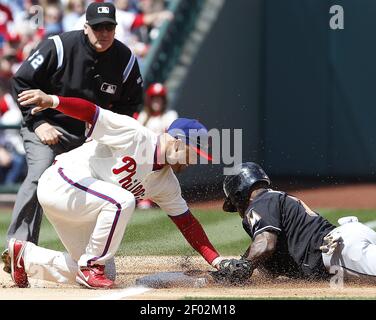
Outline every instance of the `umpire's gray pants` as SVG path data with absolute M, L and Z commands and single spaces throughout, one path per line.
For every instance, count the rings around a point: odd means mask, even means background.
M 56 126 L 54 127 L 64 135 L 59 138 L 59 143 L 51 146 L 43 144 L 35 133 L 27 127 L 22 127 L 20 133 L 23 139 L 28 169 L 27 175 L 17 194 L 15 205 L 13 210 L 11 223 L 8 230 L 7 239 L 14 238 L 32 242 L 36 244 L 38 243 L 40 227 L 42 219 L 42 210 L 37 199 L 37 187 L 38 181 L 43 172 L 51 165 L 56 155 L 66 152 L 79 146 L 84 142 L 85 138 L 76 136 L 69 133 L 60 127 Z

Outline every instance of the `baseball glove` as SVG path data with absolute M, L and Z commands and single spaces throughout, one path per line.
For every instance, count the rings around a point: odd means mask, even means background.
M 251 262 L 247 260 L 243 259 L 225 259 L 220 262 L 219 266 L 219 270 L 210 273 L 211 277 L 213 278 L 215 282 L 223 284 L 230 284 L 234 285 L 241 284 L 248 280 L 251 276 L 253 272 L 253 268 Z

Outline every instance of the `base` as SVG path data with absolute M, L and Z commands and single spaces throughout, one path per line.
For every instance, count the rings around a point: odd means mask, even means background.
M 209 282 L 207 278 L 190 275 L 188 275 L 182 272 L 161 272 L 139 278 L 136 280 L 136 284 L 152 288 L 162 288 L 185 287 L 193 287 L 198 288 L 207 286 Z

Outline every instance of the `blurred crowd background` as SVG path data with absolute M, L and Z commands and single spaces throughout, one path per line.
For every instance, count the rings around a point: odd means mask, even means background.
M 150 104 L 139 117 L 140 122 L 155 129 L 162 128 L 172 118 L 170 113 L 162 120 L 164 112 L 174 109 L 183 117 L 200 119 L 209 129 L 242 129 L 241 153 L 242 161 L 254 161 L 260 163 L 274 179 L 286 180 L 293 186 L 304 180 L 326 184 L 341 183 L 347 181 L 376 181 L 376 128 L 373 123 L 376 116 L 374 86 L 376 75 L 376 43 L 373 39 L 375 27 L 376 0 L 332 0 L 150 0 L 112 0 L 117 9 L 116 37 L 130 47 L 137 56 L 144 78 L 145 92 L 156 96 L 155 103 Z M 3 185 L 9 181 L 22 181 L 22 145 L 15 129 L 11 130 L 9 126 L 20 122 L 19 110 L 9 94 L 9 80 L 22 62 L 42 39 L 60 32 L 83 28 L 85 8 L 90 1 L 68 0 L 53 1 L 17 0 L 0 0 L 0 105 L 1 123 L 9 125 L 7 130 L 2 131 L 0 142 L 0 181 Z M 221 154 L 221 164 L 212 166 L 195 166 L 179 176 L 183 190 L 198 186 L 202 187 L 191 194 L 196 198 L 217 192 L 222 195 L 223 166 L 230 167 L 234 161 L 232 155 Z M 341 5 L 344 11 L 344 29 L 332 29 L 329 24 L 334 15 L 331 11 L 333 5 Z M 35 13 L 29 11 L 33 7 L 43 9 L 43 23 L 35 28 Z M 148 91 L 149 85 L 160 81 L 164 87 L 157 86 Z
M 85 12 L 88 5 L 95 1 L 79 0 L 0 0 L 0 125 L 4 125 L 8 128 L 0 130 L 0 184 L 7 185 L 22 182 L 26 172 L 26 163 L 22 140 L 19 134 L 18 127 L 21 123 L 22 117 L 18 107 L 10 93 L 10 80 L 24 60 L 28 57 L 30 53 L 42 40 L 54 35 L 69 31 L 82 29 L 85 22 Z M 144 59 L 147 55 L 152 41 L 158 36 L 159 28 L 164 21 L 173 19 L 173 13 L 167 10 L 169 4 L 169 0 L 109 0 L 115 4 L 118 24 L 115 37 L 129 47 L 138 58 L 139 63 L 142 70 Z M 142 122 L 149 123 L 150 119 L 143 118 Z M 166 95 L 165 88 L 161 94 Z

